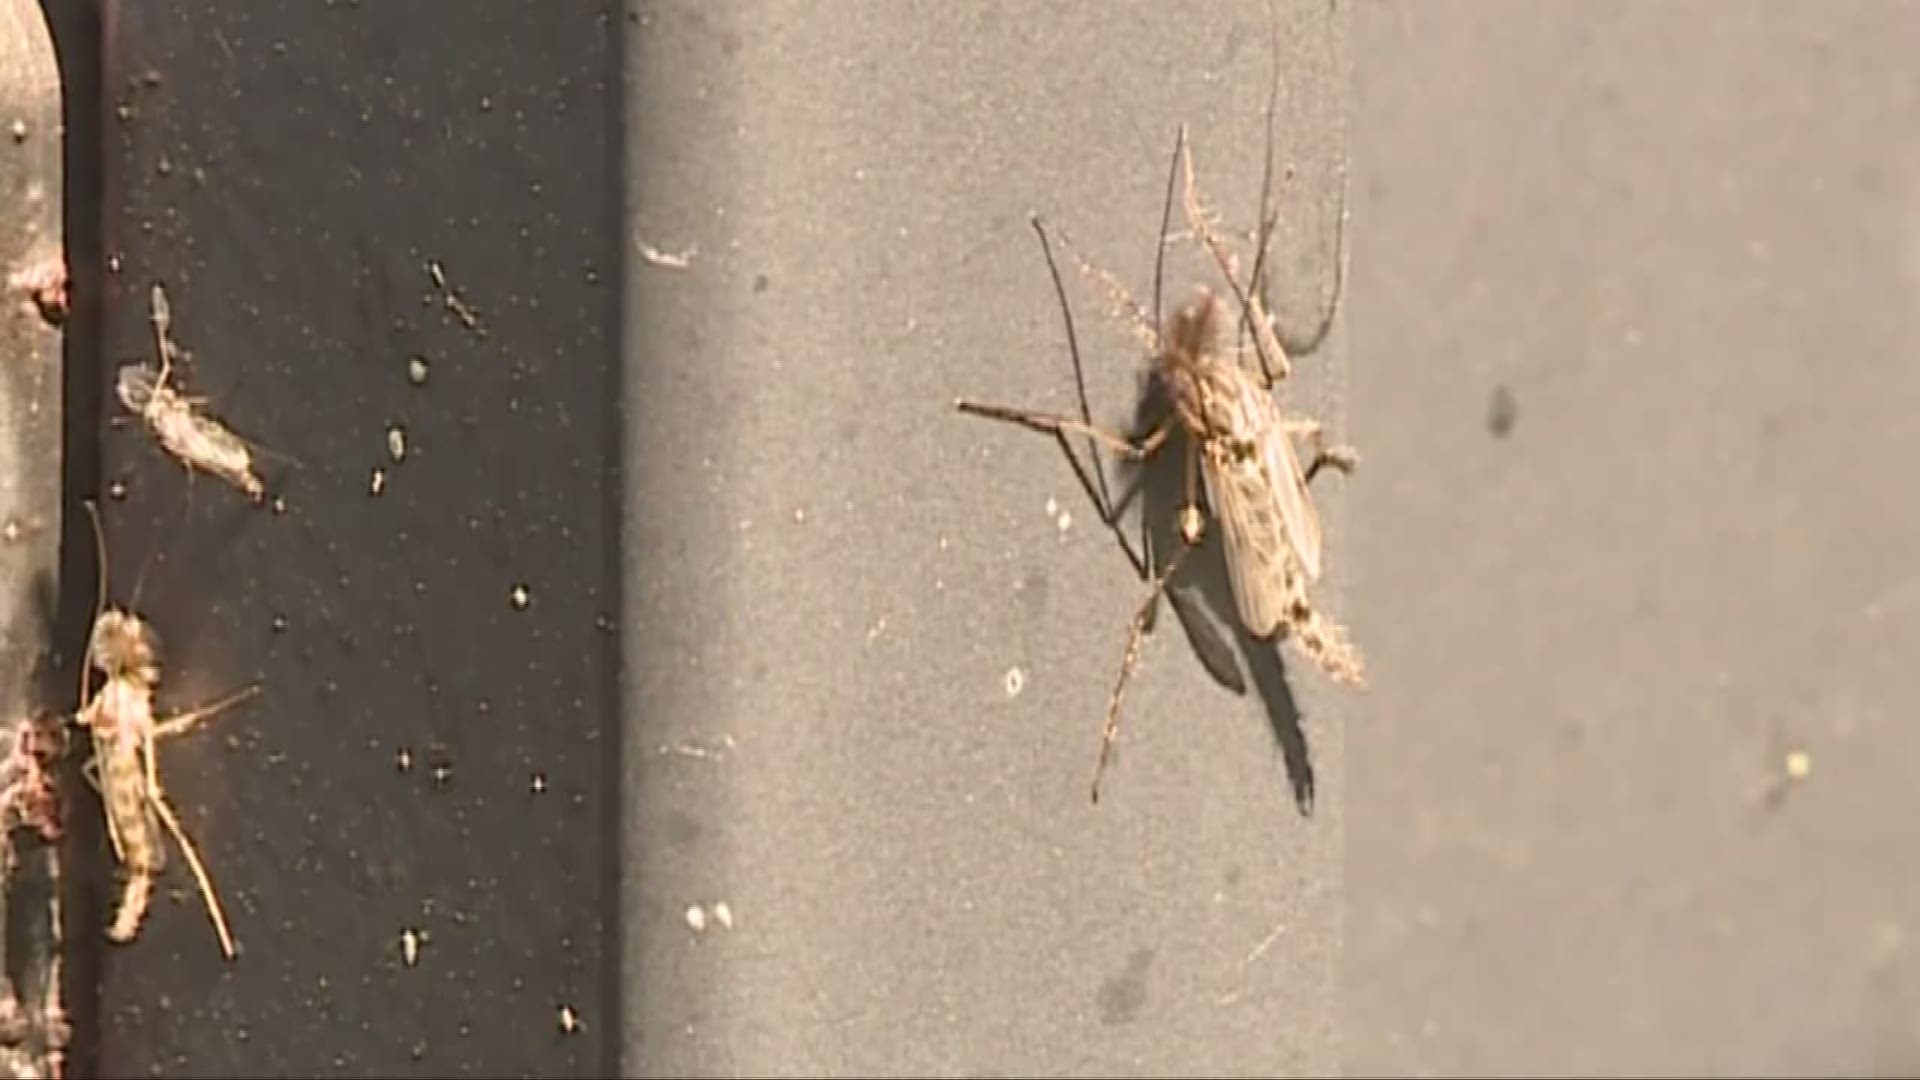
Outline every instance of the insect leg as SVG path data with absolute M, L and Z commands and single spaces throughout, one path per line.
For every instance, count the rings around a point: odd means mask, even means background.
M 153 739 L 157 741 L 182 734 L 201 721 L 207 720 L 258 694 L 261 689 L 260 684 L 254 684 L 207 705 L 181 713 L 155 723 L 152 732 Z
M 1199 504 L 1200 468 L 1200 449 L 1196 442 L 1189 440 L 1185 462 L 1185 500 L 1179 511 L 1178 528 L 1181 539 L 1187 547 L 1196 546 L 1204 536 L 1205 520 Z
M 1315 456 L 1302 476 L 1309 483 L 1322 468 L 1331 467 L 1349 475 L 1357 465 L 1360 458 L 1356 447 L 1346 444 L 1327 444 L 1321 422 L 1310 418 L 1303 417 L 1284 420 L 1282 425 L 1287 437 L 1304 437 Z
M 209 914 L 220 940 L 223 953 L 228 960 L 234 958 L 236 951 L 228 925 L 210 876 L 195 847 L 185 832 L 162 792 L 156 787 L 149 792 L 149 798 L 164 824 L 181 848 L 200 889 Z
M 1144 459 L 1156 451 L 1168 436 L 1173 418 L 1169 417 L 1138 442 L 1076 417 L 980 403 L 959 399 L 955 404 L 961 411 L 984 417 L 1018 423 L 1049 433 L 1078 433 L 1092 437 L 1116 452 L 1134 459 Z
M 1183 546 L 1169 560 L 1165 568 L 1155 576 L 1148 594 L 1141 604 L 1131 622 L 1121 668 L 1112 693 L 1103 728 L 1101 745 L 1091 785 L 1091 799 L 1097 805 L 1101 779 L 1108 762 L 1117 733 L 1124 692 L 1140 660 L 1148 620 L 1168 582 L 1191 547 Z

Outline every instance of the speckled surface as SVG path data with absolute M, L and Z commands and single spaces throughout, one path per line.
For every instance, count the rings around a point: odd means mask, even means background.
M 1248 229 L 1257 215 L 1270 42 L 1264 5 L 1223 3 L 1049 9 L 1023 4 L 699 4 L 651 5 L 629 31 L 636 111 L 629 243 L 698 251 L 686 270 L 636 264 L 629 284 L 630 411 L 628 704 L 646 732 L 627 771 L 627 835 L 640 888 L 629 911 L 627 1062 L 635 1075 L 1313 1074 L 1334 1068 L 1342 788 L 1338 697 L 1310 666 L 1226 651 L 1246 693 L 1219 687 L 1165 611 L 1126 709 L 1120 750 L 1097 808 L 1087 799 L 1102 715 L 1140 583 L 1050 438 L 954 412 L 955 396 L 1071 410 L 1074 387 L 1059 306 L 1027 216 L 1041 210 L 1146 300 L 1175 129 L 1189 123 L 1204 184 L 1229 223 Z M 1344 19 L 1308 3 L 1280 5 L 1288 83 L 1275 127 L 1289 226 L 1274 248 L 1286 276 L 1275 297 L 1290 331 L 1318 321 L 1332 287 L 1346 78 Z M 1095 416 L 1119 424 L 1133 413 L 1140 356 L 1085 281 L 1068 279 Z M 1339 433 L 1338 329 L 1294 389 Z M 1270 711 L 1316 780 L 1315 815 L 1301 816 Z M 1334 534 L 1326 603 L 1339 614 L 1341 484 L 1326 494 Z M 691 930 L 686 909 L 725 900 L 737 918 L 733 931 Z M 1168 264 L 1173 298 L 1203 267 L 1185 245 Z M 727 747 L 719 758 L 673 753 L 678 745 Z
M 1351 299 L 1353 437 L 1372 455 L 1351 499 L 1352 614 L 1374 644 L 1377 690 L 1353 715 L 1349 744 L 1343 1037 L 1353 1075 L 1912 1075 L 1920 1063 L 1920 866 L 1908 836 L 1920 802 L 1914 783 L 1919 506 L 1904 494 L 1920 442 L 1920 307 L 1920 85 L 1905 46 L 1920 37 L 1920 8 L 1897 4 L 1602 4 L 1571 19 L 1559 6 L 1473 0 L 1355 7 L 1355 234 Z M 1779 790 L 1794 748 L 1812 761 L 1806 781 Z M 1504 385 L 1510 416 L 1490 415 Z
M 610 19 L 590 6 L 558 20 L 546 4 L 474 4 L 455 20 L 429 5 L 255 3 L 115 6 L 107 20 L 107 366 L 153 355 L 145 302 L 152 282 L 166 283 L 178 342 L 193 355 L 186 387 L 258 446 L 269 485 L 286 509 L 256 508 L 206 475 L 189 480 L 135 425 L 102 433 L 112 598 L 137 601 L 167 646 L 162 709 L 187 708 L 257 679 L 264 694 L 161 750 L 163 777 L 224 895 L 242 955 L 224 963 L 183 867 L 176 868 L 137 942 L 104 956 L 101 1068 L 109 1075 L 600 1075 L 608 1066 L 613 1000 L 609 793 L 617 604 L 613 552 L 617 171 L 610 137 L 617 103 Z M 447 309 L 428 262 L 479 316 L 475 332 Z M 393 460 L 388 431 L 405 427 L 405 460 Z M 423 941 L 411 967 L 402 940 L 410 929 Z M 562 1031 L 563 1006 L 583 1025 Z
M 1280 318 L 1297 337 L 1326 306 L 1343 168 L 1351 161 L 1350 287 L 1332 331 L 1288 392 L 1364 455 L 1357 475 L 1325 485 L 1329 607 L 1369 656 L 1373 689 L 1343 695 L 1292 655 L 1242 651 L 1203 563 L 1187 633 L 1163 609 L 1098 808 L 1085 793 L 1137 579 L 1050 439 L 954 413 L 953 397 L 1075 408 L 1060 310 L 1026 215 L 1038 209 L 1144 296 L 1175 125 L 1191 125 L 1203 180 L 1231 224 L 1249 225 L 1258 190 L 1267 50 L 1265 5 L 657 3 L 624 13 L 488 0 L 450 21 L 421 5 L 119 5 L 110 40 L 107 362 L 143 354 L 145 286 L 167 280 L 194 388 L 266 447 L 284 516 L 182 475 L 130 429 L 103 436 L 116 598 L 135 588 L 172 646 L 165 704 L 187 705 L 260 677 L 267 694 L 164 754 L 169 784 L 227 896 L 244 956 L 225 966 L 190 892 L 158 904 L 138 945 L 105 954 L 104 1063 L 132 1075 L 699 1075 L 1901 1073 L 1920 1060 L 1909 771 L 1914 527 L 1900 472 L 1915 447 L 1916 179 L 1912 8 L 1866 1 L 1815 6 L 1615 5 L 1577 22 L 1524 2 L 1282 4 Z M 1083 281 L 1067 280 L 1095 416 L 1129 417 L 1138 362 Z M 481 338 L 433 293 L 430 258 L 480 314 Z M 1789 750 L 1812 770 L 1784 786 Z M 428 934 L 409 968 L 403 931 Z

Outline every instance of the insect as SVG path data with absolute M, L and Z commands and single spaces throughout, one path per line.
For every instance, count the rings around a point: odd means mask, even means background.
M 197 724 L 256 694 L 256 684 L 207 706 L 162 719 L 155 717 L 153 700 L 161 676 L 157 633 L 132 611 L 105 606 L 105 546 L 97 509 L 91 501 L 85 505 L 92 520 L 101 577 L 101 593 L 81 675 L 79 725 L 90 733 L 93 749 L 86 773 L 101 795 L 109 838 L 116 858 L 126 870 L 120 902 L 108 931 L 109 940 L 122 943 L 133 940 L 148 907 L 156 878 L 165 866 L 163 827 L 179 846 L 195 878 L 226 958 L 237 955 L 229 927 L 208 871 L 164 793 L 158 774 L 156 747 L 162 740 L 185 733 Z M 96 667 L 106 678 L 97 695 L 89 691 L 90 673 Z
M 1250 324 L 1260 371 L 1255 374 L 1242 351 L 1225 346 L 1226 304 L 1204 287 L 1169 319 L 1162 334 L 1115 276 L 1094 267 L 1061 236 L 1083 274 L 1100 285 L 1112 310 L 1152 356 L 1151 370 L 1172 405 L 1167 415 L 1137 440 L 1114 432 L 1081 418 L 960 400 L 960 410 L 1054 432 L 1083 434 L 1130 459 L 1144 460 L 1158 451 L 1178 422 L 1188 434 L 1185 501 L 1179 512 L 1180 548 L 1156 574 L 1131 623 L 1120 672 L 1111 695 L 1092 784 L 1094 802 L 1117 730 L 1124 692 L 1139 663 L 1149 620 L 1163 590 L 1186 556 L 1204 540 L 1205 522 L 1196 487 L 1203 482 L 1207 504 L 1221 524 L 1224 558 L 1238 614 L 1246 630 L 1261 641 L 1285 632 L 1338 683 L 1363 685 L 1364 664 L 1342 628 L 1319 613 L 1306 592 L 1322 569 L 1322 529 L 1307 486 L 1324 466 L 1350 471 L 1358 460 L 1352 447 L 1327 445 L 1319 421 L 1284 414 L 1272 394 L 1274 383 L 1291 372 L 1272 319 L 1260 297 L 1265 250 L 1276 216 L 1268 212 L 1257 235 L 1260 251 L 1249 288 L 1240 282 L 1237 261 L 1221 240 L 1197 187 L 1185 127 L 1180 129 L 1161 234 L 1171 216 L 1175 175 L 1184 175 L 1183 206 L 1193 236 L 1213 257 Z M 1305 438 L 1316 454 L 1303 469 L 1292 439 Z
M 189 469 L 209 472 L 237 488 L 256 504 L 264 500 L 265 486 L 254 470 L 252 453 L 247 443 L 219 421 L 198 411 L 204 400 L 182 395 L 172 384 L 172 371 L 181 351 L 171 335 L 171 307 L 163 287 L 156 282 L 150 293 L 150 317 L 159 358 L 158 370 L 144 362 L 122 365 L 116 378 L 116 393 L 124 408 L 142 419 L 162 446 Z

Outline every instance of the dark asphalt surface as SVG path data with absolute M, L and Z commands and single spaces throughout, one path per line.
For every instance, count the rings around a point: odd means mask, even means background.
M 618 177 L 611 139 L 616 103 L 609 17 L 589 9 L 559 20 L 545 3 L 475 5 L 451 23 L 440 5 L 113 5 L 106 20 L 106 341 L 101 368 L 153 355 L 145 296 L 156 280 L 169 289 L 178 341 L 194 356 L 186 387 L 258 445 L 285 513 L 256 508 L 205 476 L 191 482 L 136 426 L 106 429 L 101 442 L 113 599 L 138 602 L 168 645 L 161 708 L 187 708 L 259 679 L 264 694 L 162 750 L 163 776 L 223 893 L 242 955 L 226 964 L 181 865 L 136 942 L 104 957 L 100 1066 L 107 1075 L 591 1075 L 606 1068 L 616 1022 L 610 838 L 618 584 L 612 576 Z M 427 269 L 432 260 L 480 318 L 476 333 L 449 312 Z M 389 458 L 391 425 L 404 427 L 405 460 Z M 407 930 L 424 939 L 414 967 L 402 958 Z M 425 384 L 410 380 L 411 357 L 428 361 Z M 524 611 L 509 601 L 516 584 L 530 590 Z M 585 1026 L 562 1032 L 563 1006 Z
M 628 12 L 490 0 L 449 19 L 417 4 L 117 5 L 107 20 L 103 371 L 148 353 L 145 290 L 167 283 L 194 390 L 264 448 L 284 515 L 182 474 L 132 427 L 102 433 L 114 599 L 138 598 L 170 645 L 163 708 L 183 708 L 259 678 L 265 694 L 163 752 L 164 774 L 224 893 L 244 953 L 226 965 L 179 870 L 135 945 L 102 950 L 98 1059 L 110 1075 L 1326 1074 L 1896 1074 L 1920 1064 L 1920 975 L 1910 937 L 1920 878 L 1909 844 L 1916 532 L 1900 470 L 1915 448 L 1920 82 L 1906 59 L 1920 10 L 1899 4 L 1546 6 L 1513 2 L 1282 4 L 1276 310 L 1304 338 L 1331 301 L 1345 176 L 1347 295 L 1286 394 L 1363 453 L 1358 473 L 1315 485 L 1330 534 L 1320 601 L 1368 655 L 1372 688 L 1343 694 L 1291 650 L 1250 649 L 1223 618 L 1217 555 L 1148 645 L 1099 807 L 1085 797 L 1102 713 L 1140 581 L 1048 438 L 954 413 L 957 395 L 1066 411 L 1077 406 L 1060 308 L 1026 215 L 1039 210 L 1145 299 L 1174 130 L 1189 124 L 1204 185 L 1231 225 L 1250 228 L 1258 198 L 1269 54 L 1265 5 L 652 4 Z M 1095 416 L 1124 425 L 1135 406 L 1135 354 L 1070 267 L 1067 285 Z M 475 333 L 441 303 L 429 259 L 480 315 Z M 1160 468 L 1144 501 L 1162 520 L 1180 479 Z M 1176 244 L 1168 283 L 1183 291 L 1204 268 Z M 1803 783 L 1780 780 L 1789 750 L 1813 763 Z

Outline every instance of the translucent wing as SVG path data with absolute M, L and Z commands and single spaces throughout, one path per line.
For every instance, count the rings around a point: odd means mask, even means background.
M 1206 492 L 1222 535 L 1228 576 L 1242 622 L 1256 637 L 1268 637 L 1284 622 L 1289 591 L 1288 543 L 1279 500 L 1273 485 L 1265 479 L 1262 457 L 1236 461 L 1208 452 L 1202 457 Z
M 1255 448 L 1254 460 L 1246 463 L 1245 468 L 1263 470 L 1269 493 L 1263 501 L 1271 503 L 1298 563 L 1309 581 L 1319 579 L 1322 562 L 1322 534 L 1320 522 L 1291 439 L 1286 433 L 1284 420 L 1273 394 L 1243 368 L 1236 365 L 1232 368 L 1237 386 L 1233 393 L 1239 421 L 1237 428 Z
M 1295 555 L 1308 580 L 1318 580 L 1321 571 L 1322 545 L 1321 524 L 1292 441 L 1284 429 L 1278 407 L 1269 392 L 1261 391 L 1259 395 L 1269 414 L 1264 436 L 1260 441 L 1260 453 L 1280 516 Z

